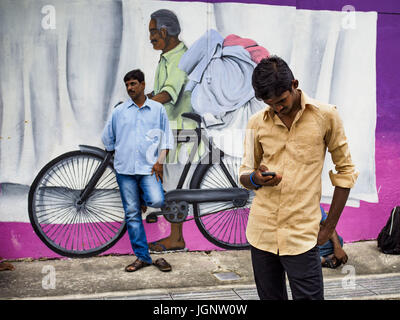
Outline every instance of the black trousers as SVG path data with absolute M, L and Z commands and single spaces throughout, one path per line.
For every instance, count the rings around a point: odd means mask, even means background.
M 287 295 L 285 272 L 288 278 L 293 300 L 324 300 L 323 280 L 321 262 L 319 254 L 319 249 L 317 246 L 312 249 L 302 254 L 293 256 L 281 256 L 251 247 L 251 255 L 254 275 L 259 298 L 262 300 L 288 300 L 288 293 Z

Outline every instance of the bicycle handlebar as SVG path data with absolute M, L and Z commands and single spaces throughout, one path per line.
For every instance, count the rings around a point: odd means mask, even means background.
M 199 128 L 201 125 L 202 119 L 200 115 L 196 113 L 190 112 L 187 113 L 182 113 L 181 115 L 183 118 L 187 118 L 192 120 L 196 122 L 197 122 Z

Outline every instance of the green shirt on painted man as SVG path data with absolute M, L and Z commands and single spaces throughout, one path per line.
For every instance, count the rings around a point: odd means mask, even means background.
M 161 54 L 159 63 L 158 64 L 155 75 L 154 90 L 154 96 L 163 91 L 167 92 L 171 96 L 171 101 L 164 104 L 170 123 L 171 129 L 182 129 L 182 122 L 181 114 L 187 112 L 192 112 L 191 99 L 191 93 L 188 91 L 183 91 L 187 82 L 187 74 L 178 68 L 178 65 L 183 54 L 188 50 L 184 43 L 182 42 L 173 49 L 165 53 Z M 185 120 L 185 129 L 194 128 L 192 121 L 186 122 Z

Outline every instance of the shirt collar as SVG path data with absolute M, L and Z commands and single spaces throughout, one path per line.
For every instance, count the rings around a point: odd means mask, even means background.
M 185 46 L 183 42 L 181 41 L 176 47 L 169 51 L 165 53 L 162 53 L 160 57 L 164 57 L 167 61 L 171 58 L 170 57 L 175 55 L 175 53 L 185 48 Z
M 300 91 L 301 95 L 301 106 L 300 115 L 302 114 L 305 109 L 306 105 L 308 105 L 312 104 L 312 100 L 308 97 L 306 93 L 300 89 L 297 89 Z M 267 107 L 264 113 L 263 120 L 267 120 L 268 117 L 272 119 L 273 117 L 274 119 L 275 114 L 273 110 L 270 106 L 267 106 Z
M 133 106 L 137 107 L 138 108 L 139 108 L 136 104 L 132 99 L 132 98 L 128 97 L 130 98 L 127 101 L 127 108 L 129 108 Z M 147 107 L 150 109 L 151 109 L 151 104 L 149 102 L 150 99 L 146 96 L 146 99 L 142 107 L 140 108 Z

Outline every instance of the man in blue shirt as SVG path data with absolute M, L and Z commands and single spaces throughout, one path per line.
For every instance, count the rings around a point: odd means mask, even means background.
M 132 272 L 152 264 L 141 214 L 141 205 L 158 208 L 164 205 L 164 194 L 162 186 L 163 170 L 163 163 L 168 151 L 174 147 L 173 137 L 165 109 L 162 104 L 148 98 L 144 94 L 145 87 L 144 74 L 138 68 L 127 73 L 124 78 L 126 89 L 130 99 L 116 107 L 109 118 L 102 134 L 102 140 L 107 151 L 115 151 L 114 166 L 125 213 L 125 219 L 132 248 L 137 258 L 134 262 L 124 269 L 128 272 Z M 164 259 L 160 258 L 153 263 L 162 271 L 170 271 L 171 267 Z

